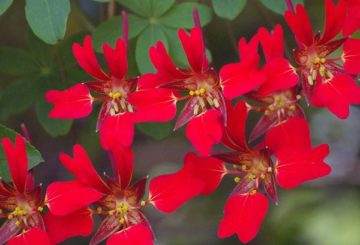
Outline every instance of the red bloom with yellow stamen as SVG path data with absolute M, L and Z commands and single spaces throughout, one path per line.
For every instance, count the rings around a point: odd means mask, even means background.
M 70 237 L 81 235 L 86 236 L 91 233 L 93 225 L 90 210 L 85 208 L 76 210 L 68 215 L 64 216 L 58 216 L 48 211 L 44 210 L 47 203 L 42 196 L 42 185 L 36 186 L 32 174 L 27 170 L 28 166 L 28 161 L 26 153 L 26 143 L 22 137 L 17 135 L 14 146 L 8 138 L 2 138 L 2 145 L 7 159 L 11 177 L 13 181 L 12 185 L 1 179 L 0 186 L 0 204 L 1 212 L 0 216 L 7 219 L 2 225 L 0 229 L 0 244 L 4 243 L 16 245 L 56 244 L 61 242 Z M 80 191 L 79 194 L 86 195 L 87 193 Z
M 85 37 L 83 46 L 77 43 L 73 45 L 73 53 L 80 66 L 91 76 L 96 80 L 78 84 L 64 91 L 53 90 L 46 93 L 46 100 L 55 105 L 50 114 L 50 118 L 69 119 L 74 119 L 87 116 L 91 113 L 93 102 L 102 102 L 102 104 L 97 122 L 97 130 L 100 130 L 101 144 L 105 149 L 109 149 L 114 145 L 122 144 L 120 145 L 128 146 L 132 143 L 134 131 L 134 123 L 148 121 L 158 121 L 162 122 L 172 119 L 176 113 L 175 106 L 175 97 L 171 90 L 161 89 L 158 94 L 153 94 L 146 91 L 137 91 L 137 82 L 138 78 L 127 78 L 128 63 L 127 58 L 127 21 L 125 13 L 123 11 L 123 18 L 124 28 L 123 39 L 118 39 L 114 49 L 107 44 L 103 44 L 103 52 L 109 68 L 109 74 L 106 74 L 101 68 L 96 59 L 90 36 Z M 99 97 L 92 97 L 91 92 L 97 94 Z M 148 103 L 142 103 L 143 99 Z M 163 103 L 157 103 L 160 99 Z
M 314 35 L 309 18 L 304 7 L 300 3 L 296 7 L 296 12 L 290 10 L 285 13 L 285 19 L 298 40 L 300 46 L 294 50 L 294 56 L 295 60 L 300 66 L 302 78 L 302 87 L 309 103 L 315 106 L 322 107 L 326 107 L 334 114 L 338 117 L 343 119 L 348 117 L 349 113 L 349 105 L 354 104 L 360 104 L 360 88 L 354 79 L 360 70 L 360 41 L 356 39 L 345 37 L 338 39 L 334 39 L 344 28 L 346 12 L 346 7 L 345 0 L 340 0 L 336 6 L 332 0 L 325 0 L 326 14 L 324 31 L 322 35 L 318 34 Z M 342 47 L 343 51 L 341 56 L 336 56 L 334 53 Z M 347 30 L 344 34 L 349 34 Z
M 178 34 L 189 64 L 190 69 L 180 69 L 176 67 L 170 58 L 162 42 L 158 42 L 156 46 L 150 49 L 150 58 L 157 71 L 155 74 L 147 74 L 141 77 L 139 83 L 139 87 L 145 89 L 151 89 L 155 95 L 159 89 L 164 88 L 170 89 L 177 94 L 186 94 L 183 96 L 179 96 L 178 101 L 185 100 L 186 102 L 175 124 L 175 130 L 188 123 L 186 135 L 197 150 L 203 155 L 209 155 L 213 144 L 221 141 L 221 125 L 226 122 L 226 108 L 218 75 L 210 66 L 206 53 L 202 30 L 200 26 L 197 10 L 195 8 L 194 13 L 195 27 L 191 29 L 190 34 L 187 34 L 185 30 L 179 30 Z M 205 143 L 201 143 L 204 139 Z
M 73 151 L 75 156 L 71 157 L 65 154 L 60 154 L 60 160 L 65 167 L 76 176 L 75 184 L 91 189 L 95 192 L 101 194 L 101 198 L 93 201 L 95 209 L 92 213 L 105 217 L 91 240 L 90 244 L 95 245 L 107 239 L 107 244 L 135 244 L 144 245 L 153 244 L 153 235 L 150 224 L 147 219 L 141 211 L 141 208 L 150 203 L 164 212 L 169 212 L 173 211 L 182 204 L 199 193 L 203 187 L 203 183 L 189 175 L 189 173 L 179 174 L 177 178 L 170 180 L 165 176 L 160 176 L 153 179 L 150 184 L 150 196 L 148 200 L 141 200 L 144 196 L 147 178 L 142 179 L 134 184 L 130 184 L 133 172 L 133 153 L 129 147 L 118 147 L 109 151 L 112 161 L 112 166 L 114 173 L 113 179 L 105 174 L 105 181 L 97 174 L 85 150 L 79 145 L 75 145 Z M 59 196 L 66 200 L 70 207 L 59 210 L 55 207 L 56 211 L 68 213 L 74 208 L 79 208 L 84 206 L 82 199 L 87 197 L 81 196 L 71 199 L 67 198 L 70 187 L 75 181 L 64 182 L 51 186 L 51 192 L 46 196 L 50 200 Z M 186 182 L 177 182 L 180 178 Z M 184 186 L 188 187 L 180 190 Z

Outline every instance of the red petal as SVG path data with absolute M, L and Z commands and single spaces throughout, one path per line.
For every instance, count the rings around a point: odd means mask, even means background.
M 108 44 L 103 44 L 103 47 L 104 55 L 106 59 L 110 72 L 110 74 L 114 77 L 118 78 L 120 80 L 124 79 L 126 77 L 128 68 L 127 57 L 127 50 L 125 42 L 121 39 L 117 39 L 115 49 L 111 48 Z
M 192 171 L 189 171 L 189 168 L 184 168 L 176 173 L 172 174 L 168 174 L 159 176 L 152 179 L 149 186 L 149 201 L 158 209 L 164 212 L 169 213 L 174 211 L 186 202 L 200 194 L 204 188 L 204 182 L 198 179 L 194 178 Z
M 154 244 L 153 241 L 153 235 L 151 230 L 148 226 L 144 225 L 133 225 L 114 234 L 109 238 L 106 244 L 109 245 L 119 245 L 117 244 L 126 245 L 150 245 Z
M 346 1 L 345 1 L 347 5 L 347 9 L 348 13 L 346 18 L 345 21 L 343 31 L 343 36 L 348 36 L 354 33 L 355 31 L 360 29 L 360 2 L 357 0 L 348 0 Z
M 65 216 L 56 216 L 50 213 L 52 212 L 47 212 L 44 217 L 47 232 L 52 242 L 56 244 L 61 242 L 71 237 L 77 236 L 81 236 L 86 237 L 90 235 L 92 231 L 93 227 L 93 222 L 91 210 L 87 209 L 82 209 L 75 212 Z
M 227 106 L 228 116 L 228 121 L 223 134 L 222 142 L 228 147 L 235 150 L 243 150 L 248 148 L 246 141 L 246 136 L 245 132 L 246 128 L 246 122 L 248 114 L 247 104 L 243 101 L 239 101 L 233 108 L 229 102 Z
M 346 15 L 345 1 L 341 0 L 336 7 L 333 1 L 334 0 L 325 0 L 325 17 L 325 29 L 320 42 L 325 43 L 329 41 L 335 37 L 342 29 L 344 25 L 344 20 L 345 20 L 344 16 Z
M 360 40 L 351 38 L 345 42 L 343 47 L 344 55 L 343 54 L 344 62 L 344 67 L 347 72 L 354 75 L 360 73 Z
M 14 219 L 10 220 L 6 220 L 2 225 L 0 229 L 0 244 L 4 244 L 9 240 L 14 237 L 20 232 L 22 228 L 16 224 L 17 219 Z
M 309 18 L 304 7 L 300 4 L 297 4 L 296 9 L 296 14 L 291 11 L 286 11 L 284 16 L 287 23 L 292 31 L 295 35 L 298 40 L 307 46 L 309 46 L 313 43 L 314 39 L 314 36 Z
M 258 193 L 254 195 L 249 194 L 245 195 L 235 195 L 230 197 L 226 203 L 224 211 L 224 217 L 219 226 L 218 233 L 218 237 L 223 238 L 228 237 L 237 232 L 238 237 L 241 242 L 246 243 L 253 239 L 257 234 L 260 228 L 262 222 L 267 212 L 268 208 L 268 202 L 267 198 L 263 195 Z
M 184 163 L 185 163 L 184 168 L 185 169 L 192 172 L 195 177 L 201 180 L 205 183 L 205 187 L 201 193 L 204 195 L 212 193 L 219 185 L 222 179 L 226 175 L 226 170 L 225 166 L 223 162 L 215 158 L 211 157 L 199 157 L 193 153 L 189 153 L 185 156 Z
M 90 242 L 90 245 L 96 245 L 108 238 L 110 236 L 114 234 L 121 226 L 119 219 L 120 218 L 116 215 L 111 215 L 113 216 L 107 216 L 100 225 L 98 229 L 92 238 Z
M 272 152 L 278 157 L 282 154 L 287 152 L 298 153 L 306 151 L 311 149 L 310 132 L 308 124 L 306 120 L 297 118 L 292 118 L 283 123 L 282 123 L 277 126 L 270 129 L 265 138 L 265 142 Z
M 331 172 L 331 168 L 327 164 L 323 162 L 329 153 L 329 146 L 324 144 L 317 147 L 309 151 L 298 154 L 289 151 L 278 156 L 278 163 L 276 167 L 276 177 L 280 186 L 284 188 L 289 189 L 293 188 L 307 181 L 322 177 L 327 175 Z
M 114 168 L 115 172 L 115 175 L 117 179 L 117 183 L 120 183 L 122 188 L 126 188 L 129 184 L 131 180 L 133 173 L 133 166 L 134 158 L 133 153 L 130 147 L 122 147 L 116 146 L 118 147 L 113 147 L 109 152 L 111 155 L 113 159 Z
M 313 95 L 313 99 L 320 103 L 316 105 L 321 105 L 328 108 L 331 112 L 341 119 L 346 119 L 349 115 L 349 108 L 350 104 L 360 104 L 360 88 L 354 80 L 353 78 L 345 74 L 339 74 L 330 80 L 318 86 Z
M 46 199 L 47 205 L 53 214 L 62 216 L 69 214 L 77 210 L 84 208 L 100 199 L 103 195 L 103 194 L 91 188 L 83 186 L 83 185 L 76 181 L 70 181 L 66 182 L 54 182 L 48 186 L 46 193 Z
M 108 150 L 119 145 L 124 146 L 129 146 L 132 144 L 134 132 L 134 117 L 133 113 L 127 112 L 111 116 L 111 115 L 105 117 L 103 124 L 100 129 L 100 142 L 102 146 L 105 150 Z
M 84 40 L 84 45 L 82 46 L 76 42 L 73 46 L 73 53 L 75 57 L 75 58 L 81 67 L 89 74 L 95 78 L 99 80 L 103 80 L 104 81 L 109 80 L 109 77 L 103 72 L 98 63 L 96 59 L 96 58 L 92 44 L 91 38 L 90 36 L 86 36 Z
M 2 145 L 5 153 L 9 168 L 11 177 L 16 188 L 20 193 L 23 193 L 25 189 L 28 172 L 28 160 L 26 150 L 26 145 L 25 141 L 21 136 L 17 135 L 15 141 L 15 145 L 13 145 L 9 138 L 2 138 Z
M 178 34 L 189 63 L 193 71 L 200 73 L 201 73 L 208 70 L 209 68 L 208 60 L 206 55 L 203 37 L 202 35 L 202 31 L 199 27 L 195 27 L 193 28 L 192 28 L 189 35 L 184 31 L 186 30 L 179 30 Z
M 91 113 L 92 109 L 92 98 L 88 89 L 84 84 L 78 84 L 64 91 L 54 90 L 48 91 L 45 95 L 46 100 L 50 103 L 54 104 L 54 108 L 50 112 L 49 116 L 52 118 L 65 119 L 73 119 L 85 117 Z
M 74 174 L 79 182 L 88 187 L 92 187 L 100 192 L 105 193 L 108 191 L 108 187 L 103 181 L 97 173 L 86 152 L 81 145 L 74 145 L 73 149 L 73 153 L 74 157 L 72 159 L 70 156 L 63 153 L 59 156 L 60 160 L 67 170 Z
M 190 121 L 186 129 L 186 136 L 201 155 L 206 156 L 210 154 L 213 144 L 220 143 L 222 136 L 222 124 L 220 114 L 217 110 L 209 110 L 204 113 Z
M 135 202 L 137 204 L 143 197 L 144 196 L 147 182 L 148 177 L 141 179 L 134 184 L 126 190 L 132 193 L 130 194 L 135 196 L 134 204 Z
M 254 35 L 248 43 L 247 43 L 245 38 L 241 38 L 238 43 L 238 50 L 241 62 L 242 61 L 251 61 L 252 64 L 258 64 L 260 57 L 258 53 L 259 40 L 259 36 L 257 34 L 255 35 Z
M 168 89 L 160 88 L 155 88 L 157 89 L 141 90 L 136 92 L 129 95 L 128 98 L 129 102 L 136 108 L 136 112 L 135 116 L 137 122 L 163 122 L 168 121 L 174 118 L 176 114 L 176 105 L 177 99 L 172 91 Z
M 266 75 L 267 79 L 265 83 L 262 84 L 257 92 L 261 96 L 266 96 L 274 92 L 286 89 L 291 88 L 297 85 L 299 78 L 294 67 L 292 67 L 290 63 L 286 59 L 282 58 L 277 58 L 265 64 L 263 68 L 262 67 L 262 72 Z
M 197 104 L 199 104 L 199 101 L 197 97 L 193 97 L 189 99 L 188 99 L 185 104 L 178 117 L 175 124 L 174 130 L 176 130 L 183 126 L 190 121 L 196 117 L 197 115 L 194 114 L 194 109 Z
M 265 57 L 267 62 L 275 58 L 282 58 L 284 54 L 283 32 L 281 25 L 278 24 L 270 34 L 267 29 L 263 27 L 261 27 L 258 31 L 258 33 L 262 47 Z
M 36 228 L 33 228 L 11 239 L 7 244 L 8 245 L 40 245 L 38 244 L 45 245 L 51 245 L 51 242 L 46 232 L 45 232 L 40 229 Z

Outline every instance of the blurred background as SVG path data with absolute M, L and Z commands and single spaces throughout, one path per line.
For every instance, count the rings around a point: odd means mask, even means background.
M 180 67 L 186 64 L 176 36 L 176 28 L 188 28 L 192 26 L 191 9 L 196 5 L 199 9 L 207 46 L 213 60 L 212 64 L 217 70 L 226 63 L 238 61 L 237 42 L 240 37 L 250 38 L 260 26 L 271 29 L 279 22 L 285 30 L 286 53 L 289 59 L 296 44 L 281 14 L 285 6 L 282 0 L 245 0 L 239 1 L 223 0 L 225 7 L 218 1 L 121 0 L 113 1 L 71 0 L 66 11 L 70 11 L 67 22 L 63 23 L 65 35 L 62 41 L 61 32 L 53 37 L 45 31 L 41 34 L 31 20 L 31 9 L 25 14 L 25 0 L 15 0 L 0 17 L 0 123 L 19 132 L 21 123 L 25 123 L 31 136 L 33 145 L 41 152 L 45 161 L 34 169 L 37 181 L 46 184 L 56 180 L 66 180 L 74 178 L 59 163 L 58 156 L 60 152 L 71 153 L 73 144 L 79 143 L 85 147 L 99 172 L 110 172 L 109 161 L 105 152 L 101 149 L 95 129 L 96 118 L 99 108 L 95 107 L 90 117 L 74 121 L 60 121 L 46 118 L 51 106 L 44 101 L 44 92 L 50 89 L 63 89 L 90 78 L 74 61 L 71 50 L 72 43 L 81 41 L 86 34 L 91 34 L 97 51 L 101 52 L 101 43 L 106 42 L 112 44 L 121 33 L 120 10 L 125 9 L 129 14 L 130 27 L 129 74 L 134 76 L 153 70 L 148 60 L 147 49 L 159 39 L 163 40 Z M 327 160 L 333 170 L 330 176 L 304 185 L 294 190 L 279 190 L 279 206 L 272 205 L 258 235 L 250 244 L 265 244 L 360 245 L 360 122 L 360 107 L 352 107 L 350 117 L 345 121 L 340 121 L 325 110 L 305 109 L 311 124 L 314 145 L 327 142 L 331 148 L 331 153 Z M 145 212 L 151 223 L 157 238 L 157 244 L 182 245 L 219 244 L 240 244 L 236 236 L 221 240 L 217 238 L 217 226 L 221 218 L 225 201 L 235 184 L 231 178 L 225 180 L 213 195 L 197 197 L 170 215 L 165 215 L 150 207 L 145 208 Z M 137 127 L 133 148 L 135 152 L 135 180 L 147 175 L 151 178 L 160 174 L 173 172 L 180 169 L 185 152 L 194 151 L 184 136 L 184 129 L 172 132 L 173 122 L 161 124 L 142 124 Z M 311 18 L 314 30 L 322 30 L 324 14 L 323 1 L 306 0 L 305 4 Z M 133 7 L 131 2 L 140 2 L 143 7 L 150 2 L 170 5 L 163 11 L 150 13 Z M 73 238 L 62 244 L 88 244 L 89 238 Z M 250 115 L 249 129 L 256 123 L 257 115 Z M 49 20 L 44 17 L 40 23 L 44 31 Z M 235 3 L 239 4 L 232 8 L 226 7 Z M 57 12 L 61 16 L 62 9 Z

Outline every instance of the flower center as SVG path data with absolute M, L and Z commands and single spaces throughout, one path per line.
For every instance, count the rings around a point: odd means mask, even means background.
M 287 115 L 290 116 L 294 114 L 296 110 L 296 105 L 300 99 L 301 97 L 300 95 L 294 96 L 293 92 L 289 90 L 283 92 L 274 94 L 273 97 L 273 103 L 267 106 L 267 107 L 264 113 L 266 116 L 270 116 L 274 113 L 276 113 L 278 117 L 283 117 Z
M 328 61 L 326 58 L 316 56 L 310 59 L 310 64 L 307 65 L 310 69 L 308 74 L 307 75 L 307 81 L 310 86 L 313 86 L 319 77 L 322 80 L 326 79 L 325 80 L 333 78 L 334 76 L 332 72 L 330 67 L 327 65 Z
M 197 115 L 200 111 L 205 111 L 208 104 L 210 108 L 211 107 L 219 108 L 220 106 L 218 99 L 213 95 L 212 95 L 210 91 L 204 87 L 200 87 L 199 89 L 189 91 L 189 95 L 192 97 L 195 97 L 196 102 L 194 106 L 194 110 L 193 111 L 194 115 Z
M 7 214 L 7 215 L 8 220 L 16 220 L 15 223 L 16 226 L 20 226 L 25 230 L 32 227 L 40 227 L 42 226 L 42 222 L 41 218 L 39 218 L 40 214 L 43 210 L 43 206 L 34 207 L 36 208 L 31 207 L 28 203 L 21 203 L 20 205 L 16 206 L 16 208 L 12 212 Z
M 115 115 L 120 113 L 129 112 L 134 112 L 134 110 L 131 104 L 129 103 L 128 102 L 126 98 L 126 93 L 122 92 L 118 90 L 114 90 L 108 93 L 108 95 L 111 102 L 110 103 L 110 111 L 109 109 L 110 115 Z

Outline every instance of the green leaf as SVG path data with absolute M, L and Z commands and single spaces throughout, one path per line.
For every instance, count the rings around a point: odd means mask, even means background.
M 29 143 L 28 142 L 26 148 L 27 152 L 29 168 L 30 169 L 34 167 L 40 163 L 44 161 L 39 151 L 33 146 Z M 0 147 L 0 176 L 4 178 L 6 180 L 10 180 L 10 174 L 8 168 L 7 161 L 2 147 Z M 9 138 L 14 142 L 15 138 L 18 133 L 0 124 L 0 137 L 1 139 L 5 137 Z
M 278 14 L 283 15 L 284 13 L 287 9 L 286 1 L 284 0 L 278 1 L 280 0 L 260 0 L 261 3 L 269 9 Z M 304 0 L 292 0 L 292 1 L 295 7 L 298 3 L 300 3 L 304 5 Z
M 9 8 L 13 1 L 14 0 L 1 0 L 0 3 L 0 15 L 1 15 Z
M 26 18 L 33 32 L 40 38 L 47 43 L 51 44 L 55 44 L 58 40 L 63 38 L 65 34 L 67 19 L 70 12 L 70 4 L 69 0 L 26 0 L 25 10 Z
M 177 4 L 171 9 L 163 16 L 159 18 L 159 22 L 164 25 L 174 28 L 184 28 L 188 29 L 194 27 L 193 14 L 193 8 L 197 8 L 199 12 L 200 21 L 202 26 L 206 25 L 211 21 L 212 15 L 211 9 L 205 5 L 197 3 L 191 2 L 184 2 L 186 3 Z
M 20 75 L 25 75 L 39 71 L 40 69 L 36 62 L 31 56 L 31 55 L 23 50 L 12 48 L 4 47 L 0 47 L 0 71 L 13 75 L 22 76 Z
M 72 125 L 72 120 L 61 120 L 49 118 L 49 113 L 53 106 L 53 105 L 49 104 L 45 99 L 45 93 L 52 89 L 64 89 L 59 83 L 61 83 L 56 79 L 51 80 L 51 78 L 47 79 L 43 79 L 39 81 L 39 85 L 37 93 L 37 97 L 35 100 L 35 106 L 37 117 L 39 122 L 48 134 L 49 133 L 52 137 L 55 137 L 67 134 L 70 130 Z
M 11 83 L 10 84 L 1 95 L 0 100 L 1 107 L 0 108 L 0 120 L 7 120 L 10 116 L 18 114 L 24 111 L 31 106 L 33 101 L 34 97 L 33 91 L 35 87 L 37 81 L 30 80 L 27 79 L 23 80 L 18 80 Z
M 152 8 L 152 1 L 154 0 L 117 0 L 117 2 L 129 9 L 135 13 L 144 17 L 148 17 L 151 16 Z M 160 0 L 155 0 L 155 1 L 159 1 Z
M 152 16 L 157 17 L 161 16 L 162 15 L 168 10 L 172 7 L 171 6 L 175 3 L 175 0 L 160 0 L 162 1 L 156 0 L 152 0 Z
M 246 4 L 246 0 L 212 0 L 213 9 L 217 15 L 223 18 L 225 18 L 229 20 L 232 20 L 236 18 L 244 8 Z
M 164 32 L 160 26 L 152 25 L 151 25 L 140 35 L 137 41 L 135 53 L 137 65 L 139 69 L 139 70 L 142 74 L 145 73 L 154 71 L 154 67 L 153 67 L 149 57 L 149 49 L 150 47 L 155 45 L 157 41 L 161 40 L 164 44 L 166 48 L 168 46 L 168 42 Z
M 169 122 L 165 123 L 146 123 L 138 124 L 136 125 L 138 130 L 144 134 L 156 140 L 161 140 L 169 136 L 172 132 L 173 125 Z
M 93 33 L 92 38 L 94 45 L 95 50 L 102 51 L 102 44 L 107 43 L 113 46 L 118 38 L 122 37 L 122 20 L 121 16 L 117 16 L 99 25 Z M 141 33 L 150 23 L 144 19 L 131 14 L 128 15 L 129 29 L 129 38 L 135 37 Z
M 182 67 L 188 67 L 188 63 L 187 58 L 180 41 L 178 38 L 177 29 L 167 28 L 166 27 L 165 32 L 169 45 L 169 54 L 172 59 L 176 64 L 177 66 Z

